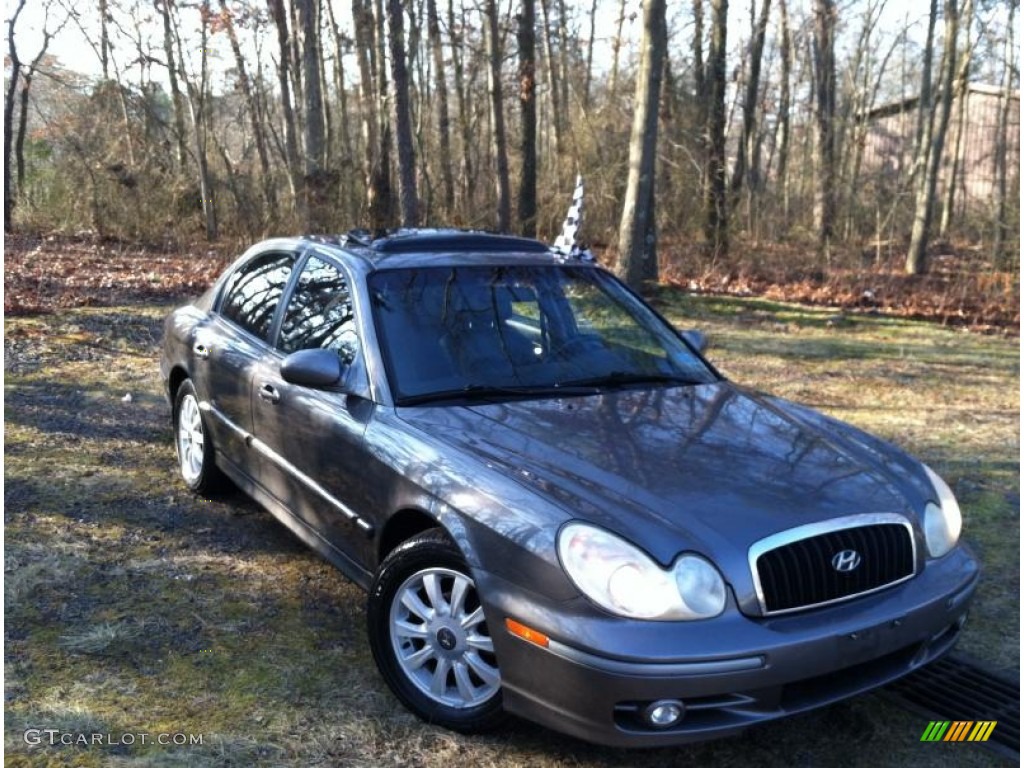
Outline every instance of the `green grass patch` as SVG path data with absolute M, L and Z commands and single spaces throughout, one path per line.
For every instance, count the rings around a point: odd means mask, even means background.
M 177 478 L 167 406 L 158 387 L 157 352 L 164 306 L 135 306 L 73 310 L 38 318 L 8 318 L 5 322 L 5 580 L 6 761 L 11 765 L 154 766 L 346 765 L 491 766 L 677 766 L 694 764 L 779 766 L 832 764 L 837 753 L 855 754 L 854 764 L 929 766 L 945 762 L 986 767 L 1000 762 L 976 745 L 923 745 L 918 740 L 927 722 L 871 695 L 750 731 L 737 738 L 679 749 L 638 753 L 596 748 L 519 721 L 487 737 L 466 738 L 421 723 L 402 709 L 376 673 L 365 637 L 364 594 L 306 550 L 282 526 L 238 494 L 207 501 L 187 494 Z M 692 296 L 664 289 L 657 297 L 659 309 L 682 328 L 698 327 L 710 335 L 709 357 L 730 379 L 802 402 L 885 437 L 930 463 L 955 488 L 965 513 L 965 537 L 983 560 L 985 575 L 960 647 L 998 667 L 1019 668 L 1019 346 L 1015 340 L 963 333 L 917 322 L 754 300 Z M 27 728 L 50 728 L 69 733 L 202 735 L 202 744 L 30 745 L 23 738 Z

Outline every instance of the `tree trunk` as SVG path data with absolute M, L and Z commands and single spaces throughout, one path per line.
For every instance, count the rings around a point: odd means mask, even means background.
M 245 59 L 242 53 L 232 15 L 225 0 L 219 0 L 223 25 L 227 32 L 237 71 L 237 75 L 250 119 L 250 127 L 256 147 L 261 171 L 261 184 L 268 215 L 273 215 L 276 209 L 276 195 L 271 172 L 266 136 L 247 69 Z
M 14 12 L 7 22 L 8 28 L 8 41 L 11 72 L 7 90 L 5 94 L 4 120 L 4 229 L 8 232 L 12 230 L 12 217 L 16 202 L 12 185 L 12 152 L 14 105 L 22 66 L 16 50 L 14 28 L 18 18 L 25 4 L 25 0 L 20 0 Z
M 778 128 L 779 132 L 777 177 L 777 181 L 782 198 L 782 207 L 783 231 L 788 231 L 790 216 L 790 192 L 788 174 L 789 170 L 788 166 L 790 143 L 790 131 L 791 85 L 793 57 L 791 32 L 788 19 L 787 0 L 778 0 L 780 16 L 780 53 L 781 65 Z
M 590 24 L 587 48 L 584 81 L 584 85 L 582 102 L 584 111 L 589 111 L 592 94 L 593 64 L 593 59 L 594 43 L 596 31 L 596 20 L 598 0 L 592 0 L 590 12 Z
M 185 109 L 178 79 L 178 73 L 174 51 L 172 24 L 169 4 L 172 0 L 155 0 L 155 4 L 162 17 L 164 37 L 163 45 L 166 58 L 173 116 L 178 165 L 179 171 L 185 172 L 188 160 L 185 121 L 184 113 Z
M 961 157 L 963 153 L 963 142 L 969 94 L 968 88 L 972 50 L 971 33 L 973 14 L 973 0 L 966 0 L 961 22 L 964 32 L 964 40 L 956 82 L 957 111 L 950 173 L 944 191 L 944 198 L 939 230 L 939 237 L 944 238 L 948 237 L 955 206 L 958 179 L 961 174 Z
M 456 95 L 461 142 L 460 174 L 461 180 L 461 201 L 464 214 L 468 214 L 475 194 L 475 171 L 472 160 L 472 150 L 473 132 L 469 115 L 465 83 L 462 50 L 465 36 L 456 37 L 455 30 L 464 28 L 455 26 L 454 0 L 448 0 L 448 19 L 450 34 L 452 38 L 452 55 L 454 82 Z
M 658 281 L 658 268 L 656 242 L 654 235 L 654 195 L 659 107 L 667 44 L 666 0 L 647 0 L 644 5 L 644 24 L 630 144 L 629 172 L 619 234 L 619 275 L 632 287 L 639 289 L 646 283 Z
M 380 108 L 374 20 L 370 0 L 352 0 L 352 14 L 354 22 L 355 47 L 360 74 L 360 91 L 363 141 L 364 145 L 364 174 L 367 193 L 366 200 L 369 222 L 372 230 L 380 230 L 389 226 L 391 217 L 390 190 L 387 173 L 382 171 L 386 168 L 386 159 L 381 157 L 381 149 L 388 144 L 381 134 L 382 121 L 378 114 Z
M 751 181 L 757 170 L 751 162 L 755 154 L 754 137 L 757 124 L 757 105 L 760 88 L 760 71 L 770 7 L 770 0 L 762 0 L 760 12 L 756 22 L 752 26 L 752 33 L 748 63 L 748 69 L 742 104 L 742 133 L 737 150 L 737 156 L 730 185 L 733 207 L 738 200 L 739 193 L 745 182 L 751 191 Z M 754 20 L 753 0 L 751 0 L 751 22 Z
M 452 216 L 454 207 L 454 180 L 452 169 L 448 88 L 437 4 L 437 0 L 426 0 L 428 34 L 434 67 L 435 89 L 438 102 L 438 132 L 443 205 L 445 220 Z
M 324 164 L 326 148 L 324 103 L 321 83 L 319 22 L 316 0 L 296 0 L 296 8 L 298 15 L 298 27 L 296 38 L 301 37 L 301 56 L 303 80 L 303 97 L 305 105 L 305 137 L 303 171 L 303 188 L 305 192 L 305 227 L 308 232 L 318 233 L 328 231 L 330 213 L 333 208 L 332 192 L 333 188 L 332 175 Z
M 521 154 L 522 172 L 518 200 L 518 213 L 519 227 L 522 235 L 535 238 L 537 225 L 537 158 L 536 135 L 536 103 L 535 12 L 534 0 L 522 0 L 520 13 L 518 17 L 519 73 L 519 95 L 521 110 Z
M 692 11 L 694 22 L 692 41 L 694 96 L 693 100 L 696 154 L 699 171 L 699 182 L 698 186 L 699 198 L 702 202 L 709 191 L 708 168 L 708 106 L 707 73 L 704 56 L 704 0 L 692 0 Z
M 101 36 L 100 43 L 100 51 L 102 78 L 105 81 L 109 80 L 109 54 L 110 48 L 108 28 L 109 21 L 108 0 L 99 0 L 99 9 Z
M 728 218 L 726 194 L 726 145 L 725 140 L 726 110 L 725 106 L 728 0 L 712 0 L 712 34 L 708 53 L 706 74 L 707 120 L 705 131 L 706 160 L 704 200 L 706 249 L 711 257 L 723 256 L 728 250 Z
M 336 19 L 333 2 L 326 2 L 336 58 L 335 69 L 335 84 L 338 95 L 338 102 L 340 134 L 340 165 L 345 168 L 349 167 L 352 161 L 353 148 L 349 124 L 350 118 L 350 112 L 348 102 L 348 94 L 345 82 L 344 53 L 343 38 Z
M 921 182 L 917 188 L 914 220 L 906 261 L 907 274 L 921 274 L 927 270 L 926 251 L 929 240 L 937 182 L 951 110 L 954 83 L 957 67 L 956 57 L 958 25 L 956 0 L 944 0 L 944 46 L 942 64 L 942 100 L 932 110 L 933 114 L 925 119 L 932 124 L 931 139 L 927 146 L 926 162 L 922 172 Z
M 19 107 L 19 123 L 15 143 L 15 151 L 17 175 L 17 194 L 19 198 L 24 198 L 25 182 L 24 140 L 27 128 L 27 118 L 29 102 L 29 95 L 35 67 L 30 67 L 26 72 L 23 78 L 23 84 L 20 92 Z
M 930 143 L 932 119 L 934 114 L 933 103 L 932 64 L 934 56 L 934 43 L 938 12 L 937 0 L 929 0 L 929 12 L 921 81 L 921 87 L 915 134 L 915 149 L 917 161 L 913 170 L 913 174 L 918 174 L 927 158 L 928 147 Z
M 292 105 L 289 66 L 291 55 L 289 44 L 287 21 L 282 0 L 268 0 L 268 4 L 277 32 L 279 55 L 278 76 L 281 104 L 284 121 L 285 157 L 292 198 L 304 221 L 302 175 L 300 164 L 295 115 Z
M 814 114 L 817 131 L 817 168 L 814 201 L 814 221 L 822 253 L 829 259 L 835 224 L 835 185 L 836 181 L 835 162 L 835 69 L 834 46 L 836 15 L 834 0 L 814 0 L 814 33 L 812 46 L 814 69 Z
M 561 90 L 559 85 L 558 68 L 558 59 L 552 39 L 552 33 L 550 17 L 550 3 L 554 0 L 540 0 L 542 14 L 544 54 L 548 87 L 549 102 L 551 107 L 551 122 L 554 133 L 555 142 L 554 151 L 556 157 L 562 157 L 564 145 L 564 105 L 560 99 Z
M 388 106 L 390 87 L 386 69 L 386 58 L 387 37 L 385 30 L 385 14 L 382 0 L 371 0 L 374 59 L 376 63 L 375 76 L 377 106 L 375 112 L 378 122 L 377 132 L 379 144 L 374 156 L 374 175 L 370 185 L 374 195 L 371 205 L 371 212 L 370 216 L 375 228 L 393 227 L 397 222 L 396 201 L 392 181 L 391 165 L 393 148 L 391 111 Z
M 626 0 L 620 0 L 619 7 L 619 12 L 616 23 L 616 33 L 612 43 L 613 57 L 609 91 L 610 99 L 614 105 L 617 94 L 620 69 L 620 57 L 622 45 L 622 35 L 626 12 Z
M 216 240 L 218 236 L 218 224 L 213 189 L 212 177 L 210 173 L 207 155 L 207 142 L 208 126 L 205 112 L 208 106 L 208 73 L 209 5 L 209 0 L 204 0 L 201 9 L 200 44 L 200 77 L 198 87 L 186 79 L 186 84 L 200 187 L 200 198 L 203 211 L 206 236 L 208 241 Z M 184 75 L 183 45 L 180 36 L 176 34 L 176 40 L 178 51 L 178 66 Z
M 500 42 L 498 34 L 498 13 L 496 0 L 488 0 L 485 4 L 489 69 L 489 89 L 492 125 L 492 151 L 496 172 L 496 227 L 499 232 L 508 232 L 510 225 L 511 213 L 509 176 L 501 84 L 501 59 Z
M 415 227 L 418 222 L 418 200 L 417 196 L 415 156 L 412 134 L 412 122 L 404 28 L 404 14 L 401 0 L 388 0 L 389 37 L 392 78 L 392 90 L 395 150 L 398 161 L 398 174 L 401 223 L 402 227 Z
M 992 251 L 994 264 L 999 268 L 1004 268 L 1008 260 L 1005 251 L 1005 245 L 1011 231 L 1008 220 L 1007 177 L 1007 148 L 1009 141 L 1009 116 L 1013 87 L 1013 72 L 1015 64 L 1014 47 L 1014 19 L 1017 2 L 1013 0 L 1009 5 L 1009 16 L 1006 29 L 1007 36 L 1005 46 L 1002 102 L 1000 106 L 997 139 L 997 182 L 996 217 Z

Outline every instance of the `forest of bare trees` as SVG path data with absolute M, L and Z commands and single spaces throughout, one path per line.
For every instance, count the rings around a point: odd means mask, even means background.
M 413 226 L 459 226 L 553 237 L 580 173 L 588 186 L 584 238 L 634 285 L 656 279 L 684 253 L 709 264 L 757 256 L 766 244 L 785 245 L 825 268 L 844 258 L 890 263 L 915 275 L 929 270 L 929 247 L 941 240 L 981 252 L 993 270 L 1019 267 L 1020 129 L 1017 0 L 934 0 L 924 5 L 875 0 L 839 4 L 832 0 L 692 0 L 688 3 L 614 0 L 414 0 L 189 0 L 13 0 L 5 26 L 4 200 L 5 230 L 80 232 L 152 243 Z

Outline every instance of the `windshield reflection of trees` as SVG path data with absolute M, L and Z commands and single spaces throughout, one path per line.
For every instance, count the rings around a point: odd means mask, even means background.
M 525 266 L 455 267 L 385 270 L 370 277 L 373 302 L 382 332 L 384 352 L 400 396 L 461 389 L 473 385 L 496 387 L 550 387 L 558 383 L 604 377 L 614 373 L 641 375 L 677 375 L 702 381 L 714 378 L 666 326 L 637 303 L 624 300 L 624 290 L 600 270 Z

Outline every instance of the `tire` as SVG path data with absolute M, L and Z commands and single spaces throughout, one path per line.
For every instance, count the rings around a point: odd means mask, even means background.
M 215 463 L 215 451 L 206 420 L 199 406 L 199 400 L 193 384 L 190 379 L 185 379 L 178 388 L 173 410 L 174 439 L 180 474 L 190 490 L 198 494 L 210 494 L 224 486 L 224 477 Z
M 368 603 L 368 636 L 374 659 L 387 684 L 406 707 L 423 720 L 458 732 L 473 733 L 492 729 L 504 721 L 500 676 L 490 635 L 469 569 L 455 544 L 438 528 L 416 535 L 393 550 L 380 566 L 371 588 Z

